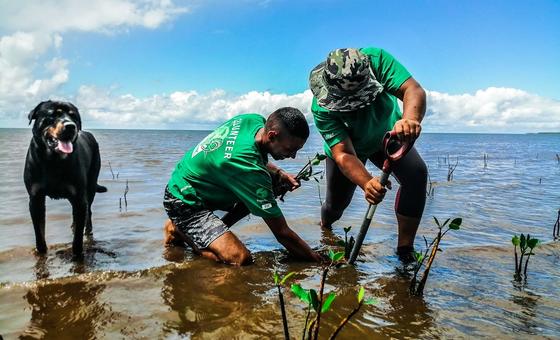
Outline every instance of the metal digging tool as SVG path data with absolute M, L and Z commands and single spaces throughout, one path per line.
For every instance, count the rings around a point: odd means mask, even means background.
M 395 131 L 390 131 L 385 134 L 383 141 L 384 153 L 386 158 L 383 164 L 381 176 L 379 181 L 382 186 L 386 186 L 389 176 L 392 171 L 391 167 L 393 162 L 398 160 L 408 153 L 413 144 L 413 143 L 400 142 Z M 371 221 L 376 210 L 377 204 L 369 204 L 368 209 L 363 221 L 358 235 L 349 257 L 348 263 L 353 264 L 355 261 L 358 255 L 364 239 L 369 228 Z

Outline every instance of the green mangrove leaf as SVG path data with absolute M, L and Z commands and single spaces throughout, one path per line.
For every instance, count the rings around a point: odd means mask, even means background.
M 361 286 L 358 293 L 357 298 L 358 298 L 358 302 L 362 302 L 363 299 L 365 294 L 365 290 L 363 286 Z
M 344 232 L 347 233 L 351 230 L 352 227 L 351 226 L 343 228 Z
M 527 245 L 531 250 L 536 247 L 539 243 L 539 240 L 535 238 L 533 238 L 527 241 Z
M 334 263 L 334 258 L 335 254 L 333 250 L 331 249 L 329 249 L 329 251 L 328 255 L 332 262 L 333 261 Z
M 292 284 L 291 287 L 291 291 L 302 301 L 308 304 L 310 304 L 311 300 L 310 299 L 310 295 L 308 291 L 302 288 L 300 284 Z
M 337 262 L 343 258 L 344 256 L 344 252 L 339 252 L 335 253 L 332 259 L 333 262 Z
M 449 217 L 448 219 L 445 219 L 447 220 L 443 223 L 442 227 L 446 226 L 450 219 Z
M 436 248 L 438 249 L 436 251 L 442 252 L 444 251 L 440 248 Z
M 424 255 L 422 253 L 418 252 L 415 251 L 414 254 L 415 260 L 416 258 L 417 263 L 421 263 L 424 258 Z
M 512 244 L 515 246 L 519 246 L 520 244 L 520 239 L 517 235 L 514 235 L 513 239 L 512 237 Z
M 340 240 L 339 240 L 335 243 L 339 246 L 340 246 L 344 247 L 346 243 L 344 242 L 346 241 Z
M 316 158 L 321 161 L 326 159 L 328 157 L 324 154 L 321 154 L 317 153 L 315 157 Z
M 288 279 L 289 278 L 295 274 L 295 272 L 291 272 L 289 273 L 285 276 L 284 277 L 280 282 L 281 285 L 283 285 Z
M 364 304 L 369 305 L 373 305 L 378 304 L 378 300 L 374 298 L 369 298 L 364 301 Z
M 274 281 L 277 286 L 279 282 L 279 277 L 277 272 L 275 271 L 273 275 Z
M 325 313 L 325 312 L 329 311 L 330 307 L 332 303 L 335 299 L 336 298 L 336 294 L 333 292 L 331 292 L 326 298 L 323 304 L 321 309 L 321 313 Z
M 320 164 L 320 160 L 315 158 L 313 160 L 312 159 L 310 164 L 314 166 L 318 165 Z
M 437 226 L 441 228 L 440 224 L 438 220 L 434 215 L 433 217 L 435 222 Z
M 462 218 L 454 218 L 449 226 L 449 229 L 455 230 L 459 230 L 462 222 Z
M 526 238 L 524 234 L 521 234 L 520 241 L 520 247 L 523 248 L 521 249 L 526 248 Z M 529 234 L 528 235 L 529 237 Z
M 310 300 L 314 310 L 318 312 L 319 302 L 318 296 L 316 290 L 314 289 L 310 289 L 309 292 Z

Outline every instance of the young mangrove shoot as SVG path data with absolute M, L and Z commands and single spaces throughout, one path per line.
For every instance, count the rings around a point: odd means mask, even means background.
M 307 304 L 307 314 L 302 335 L 302 339 L 314 340 L 318 339 L 320 325 L 321 319 L 321 315 L 329 311 L 332 304 L 336 297 L 336 292 L 330 292 L 325 298 L 324 289 L 325 283 L 329 270 L 341 261 L 344 256 L 344 252 L 334 252 L 329 249 L 329 254 L 330 262 L 325 266 L 323 266 L 319 292 L 314 289 L 305 290 L 298 284 L 292 284 L 291 289 L 294 294 L 302 301 Z M 311 310 L 312 308 L 315 313 L 315 317 L 310 324 L 309 321 Z
M 313 167 L 319 165 L 322 160 L 326 159 L 327 155 L 317 153 L 313 159 L 309 159 L 305 166 L 298 172 L 295 178 L 298 182 L 302 180 L 307 181 L 316 175 L 321 173 L 323 171 L 313 172 Z M 284 196 L 287 192 L 290 189 L 284 185 L 280 185 L 276 194 L 282 202 L 284 200 Z M 316 178 L 314 179 L 318 182 Z M 319 193 L 320 195 L 320 190 Z
M 344 240 L 340 240 L 336 243 L 340 246 L 343 247 L 344 251 L 344 257 L 347 261 L 349 257 L 355 242 L 354 236 L 351 236 L 349 240 L 348 238 L 348 234 L 351 229 L 351 226 L 343 228 L 345 234 L 344 236 Z
M 286 340 L 290 340 L 289 334 L 288 323 L 286 314 L 283 294 L 282 290 L 282 286 L 284 285 L 288 278 L 295 274 L 295 272 L 291 272 L 286 275 L 281 279 L 276 271 L 275 271 L 273 276 L 275 284 L 277 288 L 279 299 L 279 303 L 281 311 L 283 325 L 284 337 Z
M 535 238 L 531 238 L 529 234 L 525 235 L 521 233 L 520 236 L 515 235 L 512 239 L 512 243 L 514 247 L 515 271 L 514 278 L 517 281 L 521 281 L 522 277 L 527 281 L 527 269 L 529 261 L 530 256 L 535 255 L 532 250 L 539 244 L 539 240 Z M 523 259 L 526 255 L 525 265 L 523 269 Z M 520 256 L 518 256 L 517 247 L 519 247 L 520 251 Z
M 419 296 L 423 295 L 423 291 L 431 268 L 436 255 L 438 251 L 442 251 L 439 247 L 441 240 L 449 230 L 459 230 L 462 222 L 462 218 L 455 218 L 449 223 L 450 219 L 447 219 L 442 225 L 436 217 L 433 218 L 438 228 L 438 233 L 434 239 L 428 244 L 426 238 L 424 237 L 426 248 L 424 253 L 415 252 L 416 263 L 415 265 L 413 277 L 411 281 L 409 290 L 412 295 Z M 425 268 L 421 278 L 418 280 L 418 273 L 423 266 Z
M 361 286 L 357 295 L 358 304 L 341 322 L 328 339 L 335 339 L 338 334 L 341 330 L 350 320 L 354 315 L 358 313 L 362 306 L 363 305 L 370 305 L 377 304 L 377 300 L 373 298 L 364 299 L 365 294 L 365 290 L 363 286 Z

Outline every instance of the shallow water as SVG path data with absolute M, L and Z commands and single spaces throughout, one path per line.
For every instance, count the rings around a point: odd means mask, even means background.
M 161 203 L 164 186 L 171 171 L 186 149 L 201 139 L 207 133 L 198 131 L 156 131 L 100 130 L 93 131 L 100 144 L 103 164 L 99 182 L 110 190 L 96 196 L 93 209 L 94 239 L 86 243 L 86 255 L 82 264 L 71 261 L 70 204 L 63 200 L 47 200 L 47 257 L 34 256 L 34 239 L 22 177 L 25 155 L 31 134 L 29 130 L 0 129 L 2 183 L 0 195 L 0 334 L 5 338 L 102 338 L 106 337 L 279 338 L 283 336 L 276 290 L 272 282 L 273 271 L 298 273 L 290 282 L 300 282 L 305 288 L 319 288 L 321 270 L 317 265 L 293 262 L 260 219 L 253 217 L 244 220 L 232 229 L 254 254 L 255 263 L 248 267 L 232 268 L 195 257 L 188 251 L 174 248 L 165 250 L 162 245 L 162 226 L 165 216 Z M 355 295 L 360 285 L 380 302 L 375 306 L 364 306 L 340 334 L 338 338 L 457 338 L 480 337 L 509 338 L 560 338 L 560 287 L 559 283 L 560 243 L 550 240 L 560 203 L 560 167 L 554 155 L 560 152 L 560 135 L 500 135 L 424 134 L 416 145 L 429 167 L 435 194 L 428 199 L 417 243 L 419 249 L 423 243 L 421 236 L 433 237 L 436 229 L 431 217 L 463 217 L 462 230 L 447 234 L 428 280 L 424 297 L 410 297 L 408 293 L 409 278 L 393 254 L 396 241 L 395 219 L 393 213 L 394 189 L 378 208 L 357 265 L 333 269 L 327 280 L 326 291 L 335 290 L 338 294 L 331 311 L 322 317 L 321 338 L 327 338 L 338 324 L 356 305 Z M 291 226 L 315 248 L 328 249 L 343 235 L 342 227 L 351 225 L 358 229 L 366 207 L 359 192 L 332 234 L 318 231 L 319 197 L 316 182 L 311 180 L 289 195 L 281 206 Z M 511 236 L 519 232 L 530 233 L 544 242 L 530 262 L 528 281 L 522 285 L 514 281 Z M 285 290 L 291 337 L 299 339 L 306 314 L 305 305 Z M 313 135 L 297 159 L 280 162 L 281 166 L 295 172 L 322 147 L 319 136 Z M 452 181 L 446 181 L 448 156 L 451 163 L 459 162 Z M 121 199 L 127 181 L 130 189 L 126 209 Z M 486 169 L 482 158 L 485 152 L 489 157 Z M 321 180 L 321 193 L 324 197 L 324 184 Z

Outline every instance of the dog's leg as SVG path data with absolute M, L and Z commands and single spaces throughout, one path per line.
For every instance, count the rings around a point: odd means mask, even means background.
M 38 194 L 30 197 L 29 204 L 29 208 L 35 233 L 36 243 L 36 249 L 39 254 L 45 254 L 47 251 L 47 247 L 45 237 L 45 196 Z
M 92 221 L 91 217 L 92 213 L 91 210 L 91 206 L 88 206 L 87 213 L 88 211 L 87 216 L 85 224 L 84 235 L 90 238 L 93 236 L 92 229 Z
M 87 201 L 84 199 L 73 199 L 71 201 L 73 212 L 73 225 L 75 226 L 73 238 L 73 254 L 75 258 L 79 259 L 83 259 L 83 238 L 86 221 L 87 221 L 88 209 Z
M 92 228 L 92 213 L 91 209 L 95 195 L 95 189 L 92 189 L 90 194 L 88 196 L 88 215 L 86 220 L 85 229 L 85 235 L 89 238 L 93 237 Z

